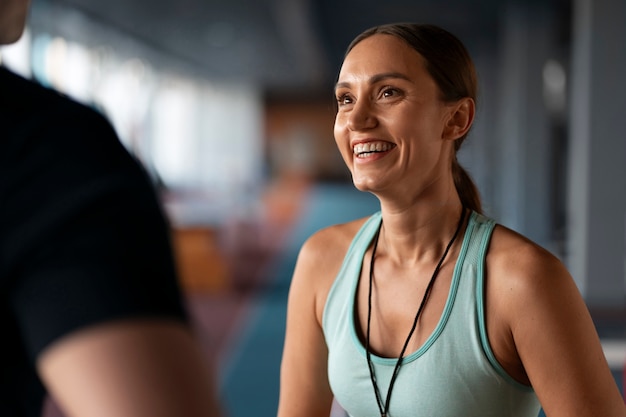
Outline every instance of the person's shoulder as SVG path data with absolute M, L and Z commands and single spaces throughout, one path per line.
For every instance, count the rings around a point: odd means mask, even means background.
M 21 125 L 25 122 L 36 126 L 42 122 L 48 122 L 57 120 L 64 123 L 70 120 L 77 126 L 81 126 L 83 120 L 88 119 L 88 123 L 93 123 L 97 118 L 101 122 L 108 123 L 103 115 L 94 106 L 79 101 L 58 90 L 43 84 L 34 78 L 25 78 L 4 68 L 0 68 L 0 89 L 3 93 L 0 97 L 0 115 L 10 123 Z
M 525 236 L 513 230 L 502 225 L 497 225 L 494 230 L 487 256 L 487 263 L 492 283 L 506 289 L 510 290 L 509 293 L 516 295 L 531 295 L 536 291 L 540 291 L 550 286 L 557 286 L 562 285 L 564 281 L 570 281 L 571 277 L 565 266 L 559 258 L 548 250 Z
M 11 97 L 11 95 L 20 92 L 41 91 L 46 90 L 41 86 L 32 80 L 24 78 L 24 76 L 18 74 L 0 65 L 0 86 L 2 86 L 3 95 L 0 98 L 3 102 L 15 102 L 15 96 Z
M 344 223 L 328 226 L 321 229 L 311 235 L 304 243 L 300 249 L 297 262 L 295 276 L 307 276 L 312 275 L 315 277 L 315 281 L 319 281 L 321 277 L 334 277 L 338 272 L 349 248 L 355 236 L 367 219 L 366 217 Z M 304 279 L 308 281 L 309 277 Z
M 495 255 L 509 266 L 520 266 L 529 267 L 533 265 L 545 266 L 546 263 L 560 263 L 560 260 L 551 252 L 537 243 L 520 233 L 501 224 L 497 224 L 494 230 L 489 251 L 489 253 Z
M 310 236 L 301 247 L 294 273 L 291 286 L 292 297 L 299 303 L 303 303 L 310 299 L 314 303 L 317 316 L 321 324 L 322 311 L 328 293 L 340 269 L 347 252 L 355 236 L 367 219 L 367 217 L 345 223 L 332 225 L 319 230 Z
M 68 96 L 50 87 L 44 85 L 34 78 L 28 78 L 10 71 L 5 68 L 0 68 L 0 83 L 3 93 L 0 99 L 3 113 L 21 113 L 28 117 L 38 113 L 42 114 L 45 109 L 51 112 L 57 112 L 60 107 L 68 106 L 71 108 L 79 108 L 83 106 Z
M 98 172 L 108 171 L 112 168 L 131 167 L 136 164 L 129 155 L 108 118 L 95 104 L 81 102 L 58 91 L 43 85 L 34 80 L 26 79 L 3 68 L 0 72 L 0 89 L 3 93 L 0 103 L 0 121 L 4 128 L 3 145 L 8 164 L 15 163 L 18 158 L 20 164 L 25 165 L 27 160 L 36 162 L 57 160 L 64 162 L 56 164 L 61 170 L 64 165 L 80 166 L 75 169 Z
M 344 223 L 336 224 L 325 227 L 319 230 L 313 234 L 306 240 L 301 249 L 301 256 L 306 256 L 315 259 L 327 257 L 330 255 L 341 255 L 343 258 L 354 238 L 363 225 L 370 217 L 364 217 Z

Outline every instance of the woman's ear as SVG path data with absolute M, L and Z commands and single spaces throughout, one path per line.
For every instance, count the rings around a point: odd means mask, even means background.
M 442 138 L 448 140 L 455 140 L 460 138 L 467 134 L 472 125 L 475 113 L 475 104 L 472 98 L 467 97 L 461 99 L 450 105 L 451 112 L 444 128 Z

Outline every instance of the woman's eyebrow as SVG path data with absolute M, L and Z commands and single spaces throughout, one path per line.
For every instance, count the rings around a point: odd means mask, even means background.
M 401 79 L 405 80 L 410 81 L 409 77 L 404 74 L 396 72 L 388 72 L 386 73 L 376 74 L 369 78 L 369 84 L 375 84 L 381 81 L 389 79 Z M 337 82 L 335 86 L 335 91 L 339 88 L 349 88 L 352 84 L 349 82 Z

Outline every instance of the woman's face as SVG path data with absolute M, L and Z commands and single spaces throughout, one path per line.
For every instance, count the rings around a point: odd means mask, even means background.
M 407 195 L 413 197 L 424 192 L 450 172 L 450 159 L 453 142 L 445 139 L 445 127 L 451 115 L 451 106 L 442 101 L 440 90 L 426 69 L 423 57 L 402 40 L 390 35 L 377 34 L 363 40 L 348 53 L 342 65 L 335 90 L 338 106 L 334 129 L 335 140 L 344 160 L 351 172 L 354 184 L 359 190 L 394 195 Z

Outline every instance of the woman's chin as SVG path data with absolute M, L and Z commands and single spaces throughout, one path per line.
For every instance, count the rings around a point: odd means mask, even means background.
M 376 188 L 376 182 L 374 181 L 370 178 L 361 178 L 353 176 L 352 178 L 353 180 L 353 184 L 357 190 L 364 192 L 373 192 Z

